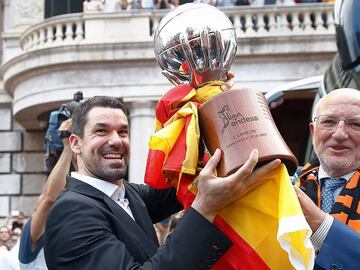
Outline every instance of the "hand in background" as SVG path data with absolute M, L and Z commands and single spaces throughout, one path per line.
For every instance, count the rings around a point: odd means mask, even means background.
M 235 81 L 234 80 L 235 74 L 229 71 L 227 75 L 227 82 L 226 80 L 222 86 L 221 84 L 221 89 L 224 91 L 229 91 L 233 86 Z
M 70 134 L 70 130 L 72 123 L 72 119 L 68 119 L 64 121 L 63 121 L 59 127 L 58 130 L 58 132 L 62 132 L 63 135 L 61 136 L 64 147 L 69 147 L 69 137 L 71 133 Z

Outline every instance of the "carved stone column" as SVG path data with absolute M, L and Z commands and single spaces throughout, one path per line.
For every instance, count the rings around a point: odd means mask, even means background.
M 129 112 L 130 128 L 131 152 L 131 156 L 129 166 L 129 181 L 135 183 L 143 183 L 148 150 L 148 143 L 150 135 L 154 132 L 154 125 L 155 105 L 154 101 L 147 100 L 145 101 L 136 101 L 128 103 Z

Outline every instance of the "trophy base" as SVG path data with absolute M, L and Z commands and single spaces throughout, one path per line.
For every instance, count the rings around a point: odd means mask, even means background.
M 259 161 L 257 167 L 275 159 L 280 159 L 285 164 L 290 175 L 295 173 L 298 163 L 296 158 L 283 139 L 274 122 L 269 109 L 265 98 L 262 93 L 249 89 L 240 89 L 238 90 L 232 90 L 218 95 L 201 105 L 199 109 L 199 114 L 201 134 L 206 146 L 212 155 L 218 147 L 222 152 L 222 156 L 218 166 L 217 171 L 219 176 L 226 176 L 234 172 L 246 162 L 252 150 L 256 148 L 259 153 Z

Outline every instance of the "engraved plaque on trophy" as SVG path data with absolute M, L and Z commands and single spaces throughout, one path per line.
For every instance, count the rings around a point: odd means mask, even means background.
M 251 89 L 240 89 L 238 90 L 233 90 L 218 95 L 206 102 L 200 107 L 199 111 L 201 135 L 210 153 L 213 153 L 218 148 L 222 150 L 222 158 L 217 169 L 218 175 L 222 176 L 229 175 L 242 165 L 248 158 L 252 149 L 257 148 L 259 152 L 259 165 L 271 160 L 278 158 L 284 163 L 290 173 L 295 172 L 297 165 L 297 160 L 288 147 L 281 136 L 274 122 L 265 98 L 263 94 Z
M 210 5 L 198 3 L 181 5 L 166 15 L 161 21 L 154 35 L 155 55 L 165 77 L 174 84 L 187 84 L 197 88 L 213 81 L 225 81 L 231 65 L 236 55 L 237 44 L 234 26 L 226 15 L 218 9 Z M 279 158 L 285 163 L 290 173 L 295 172 L 297 165 L 296 159 L 282 138 L 273 120 L 264 96 L 255 90 L 243 89 L 228 91 L 217 95 L 202 104 L 199 110 L 199 119 L 201 131 L 201 137 L 204 141 L 207 148 L 212 155 L 217 148 L 222 149 L 222 156 L 218 169 L 218 175 L 223 176 L 228 175 L 241 166 L 247 159 L 252 149 L 257 148 L 259 152 L 259 165 L 267 161 Z

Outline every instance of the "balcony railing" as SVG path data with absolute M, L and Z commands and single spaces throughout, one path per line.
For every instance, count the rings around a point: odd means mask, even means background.
M 334 34 L 335 30 L 334 24 L 333 5 L 325 4 L 312 4 L 310 5 L 282 6 L 262 7 L 258 7 L 250 9 L 232 10 L 234 9 L 224 10 L 233 23 L 236 29 L 236 33 L 239 38 L 244 37 L 294 35 L 330 34 Z
M 77 44 L 85 39 L 84 26 L 84 21 L 83 14 L 68 14 L 51 18 L 44 21 L 36 25 L 31 27 L 24 32 L 20 38 L 20 45 L 22 50 L 26 51 L 33 50 L 45 47 L 58 46 L 69 44 Z
M 115 13 L 73 14 L 62 15 L 45 20 L 39 24 L 31 27 L 24 32 L 20 39 L 20 43 L 22 50 L 27 51 L 56 46 L 73 45 L 84 43 L 127 42 L 135 41 L 138 42 L 148 42 L 152 40 L 152 36 L 161 19 L 167 12 L 163 10 L 157 10 L 152 12 L 139 10 L 140 11 L 128 11 Z M 329 4 L 309 4 L 307 5 L 282 6 L 248 7 L 235 7 L 222 9 L 228 16 L 233 23 L 236 29 L 237 38 L 284 36 L 334 34 L 335 30 L 333 12 L 333 5 Z

